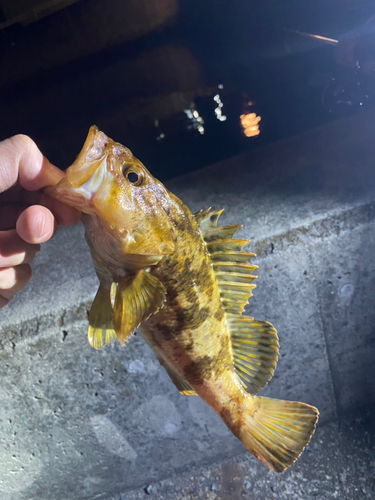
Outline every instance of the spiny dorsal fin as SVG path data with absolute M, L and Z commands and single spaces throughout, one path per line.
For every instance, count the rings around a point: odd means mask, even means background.
M 248 243 L 248 240 L 238 239 L 225 239 L 221 240 L 218 240 L 207 242 L 207 247 L 210 254 L 218 252 L 227 252 L 231 253 L 236 252 L 241 252 L 242 248 Z
M 229 225 L 227 226 L 223 226 L 210 228 L 203 232 L 203 236 L 206 243 L 211 242 L 219 240 L 223 240 L 232 238 L 236 231 L 242 227 L 241 225 Z
M 246 264 L 250 258 L 255 257 L 255 254 L 246 252 L 232 252 L 219 251 L 210 254 L 212 262 L 220 262 L 222 263 L 231 262 L 239 264 L 243 263 Z M 259 266 L 253 266 L 255 270 Z
M 242 252 L 242 248 L 248 243 L 248 240 L 238 239 L 233 239 L 233 234 L 243 226 L 237 225 L 217 226 L 218 219 L 223 210 L 210 211 L 210 208 L 196 213 L 195 217 L 207 246 L 207 249 L 210 254 L 225 312 L 231 314 L 242 314 L 255 285 L 251 284 L 256 277 L 251 273 L 258 267 L 247 264 L 248 260 L 255 255 L 254 254 Z
M 250 296 L 252 295 L 252 290 L 256 287 L 252 283 L 256 277 L 250 273 L 258 267 L 250 265 L 234 262 L 228 262 L 214 261 L 213 266 L 215 271 L 216 277 L 220 292 L 223 305 L 226 312 L 230 314 L 242 314 Z
M 278 354 L 278 339 L 276 330 L 270 323 L 256 320 L 250 317 L 228 314 L 227 319 L 231 334 L 233 356 L 235 369 L 242 383 L 247 391 L 252 394 L 259 392 L 268 382 L 272 376 L 277 362 Z
M 202 233 L 207 229 L 214 227 L 216 227 L 218 219 L 220 215 L 224 209 L 221 209 L 210 212 L 211 208 L 207 208 L 207 209 L 196 212 L 194 216 L 199 227 Z
M 123 345 L 127 339 L 134 331 L 138 327 L 140 323 L 159 310 L 165 300 L 165 289 L 161 282 L 147 271 L 141 270 L 133 277 L 128 281 L 117 283 L 112 283 L 111 295 L 114 295 L 113 317 L 114 329 L 121 344 Z
M 208 243 L 217 240 L 222 240 L 231 239 L 237 230 L 243 226 L 240 225 L 235 225 L 223 226 L 217 227 L 217 222 L 219 217 L 223 211 L 223 209 L 216 210 L 211 212 L 209 207 L 208 209 L 200 211 L 194 214 L 194 216 L 202 234 L 204 239 Z

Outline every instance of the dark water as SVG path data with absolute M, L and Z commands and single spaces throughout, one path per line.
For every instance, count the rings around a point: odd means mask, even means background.
M 95 123 L 108 135 L 131 148 L 156 176 L 164 180 L 248 150 L 291 136 L 347 114 L 357 113 L 373 103 L 371 98 L 358 93 L 358 75 L 355 69 L 345 68 L 337 62 L 337 47 L 292 33 L 288 30 L 312 33 L 340 40 L 351 30 L 359 29 L 375 12 L 374 2 L 349 0 L 281 1 L 180 0 L 177 4 L 177 16 L 162 28 L 127 43 L 114 46 L 46 71 L 35 62 L 36 70 L 32 77 L 4 86 L 0 92 L 0 139 L 21 132 L 31 135 L 50 159 L 62 168 L 66 168 L 74 158 L 83 143 L 88 127 Z M 15 26 L 1 32 L 1 49 L 8 50 L 15 43 L 22 44 L 26 27 Z M 48 23 L 60 23 L 59 13 L 40 23 L 41 29 Z M 11 50 L 7 63 L 12 64 Z M 364 79 L 372 83 L 371 75 Z

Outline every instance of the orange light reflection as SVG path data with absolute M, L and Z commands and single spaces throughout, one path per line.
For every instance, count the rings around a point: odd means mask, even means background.
M 254 137 L 260 134 L 259 121 L 260 123 L 261 117 L 256 115 L 256 113 L 247 113 L 249 114 L 244 114 L 240 115 L 240 118 L 241 124 L 243 128 L 243 132 L 246 137 Z

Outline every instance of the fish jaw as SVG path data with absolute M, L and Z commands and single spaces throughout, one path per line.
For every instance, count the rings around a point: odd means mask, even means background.
M 66 176 L 55 186 L 46 188 L 45 192 L 50 196 L 57 199 L 62 202 L 69 205 L 86 214 L 95 214 L 95 209 L 93 199 L 103 182 L 109 177 L 106 164 L 106 158 L 103 158 L 101 162 L 96 165 L 93 174 L 84 182 L 80 185 L 76 186 L 70 181 L 68 176 Z
M 107 167 L 108 149 L 108 145 L 111 140 L 95 126 L 91 126 L 83 147 L 76 160 L 67 170 L 65 177 L 56 185 L 45 189 L 46 194 L 66 204 L 70 205 L 84 213 L 93 214 L 95 213 L 93 202 L 94 195 L 100 190 L 101 185 L 110 180 L 111 175 Z
M 95 126 L 91 126 L 89 130 L 87 137 L 81 151 L 72 165 L 67 169 L 66 176 L 67 180 L 72 187 L 78 188 L 85 184 L 94 173 L 102 162 L 108 155 L 110 148 L 113 143 L 113 141 L 109 138 Z M 130 156 L 132 154 L 127 150 Z

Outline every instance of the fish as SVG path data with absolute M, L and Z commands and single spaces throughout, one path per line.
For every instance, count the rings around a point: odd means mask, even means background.
M 180 393 L 187 396 L 199 396 L 215 411 L 232 432 L 255 457 L 273 471 L 282 472 L 296 460 L 308 443 L 315 429 L 319 413 L 315 407 L 304 403 L 268 398 L 256 395 L 271 379 L 277 362 L 279 347 L 277 332 L 271 323 L 244 315 L 244 309 L 252 295 L 255 266 L 248 263 L 254 254 L 243 250 L 248 240 L 233 237 L 241 225 L 217 225 L 222 210 L 203 209 L 193 214 L 181 200 L 166 189 L 127 148 L 109 138 L 96 127 L 92 126 L 81 151 L 60 182 L 47 188 L 49 195 L 81 211 L 85 234 L 99 282 L 99 287 L 88 316 L 88 341 L 94 348 L 99 349 L 117 339 L 123 346 L 136 329 L 150 347 Z

